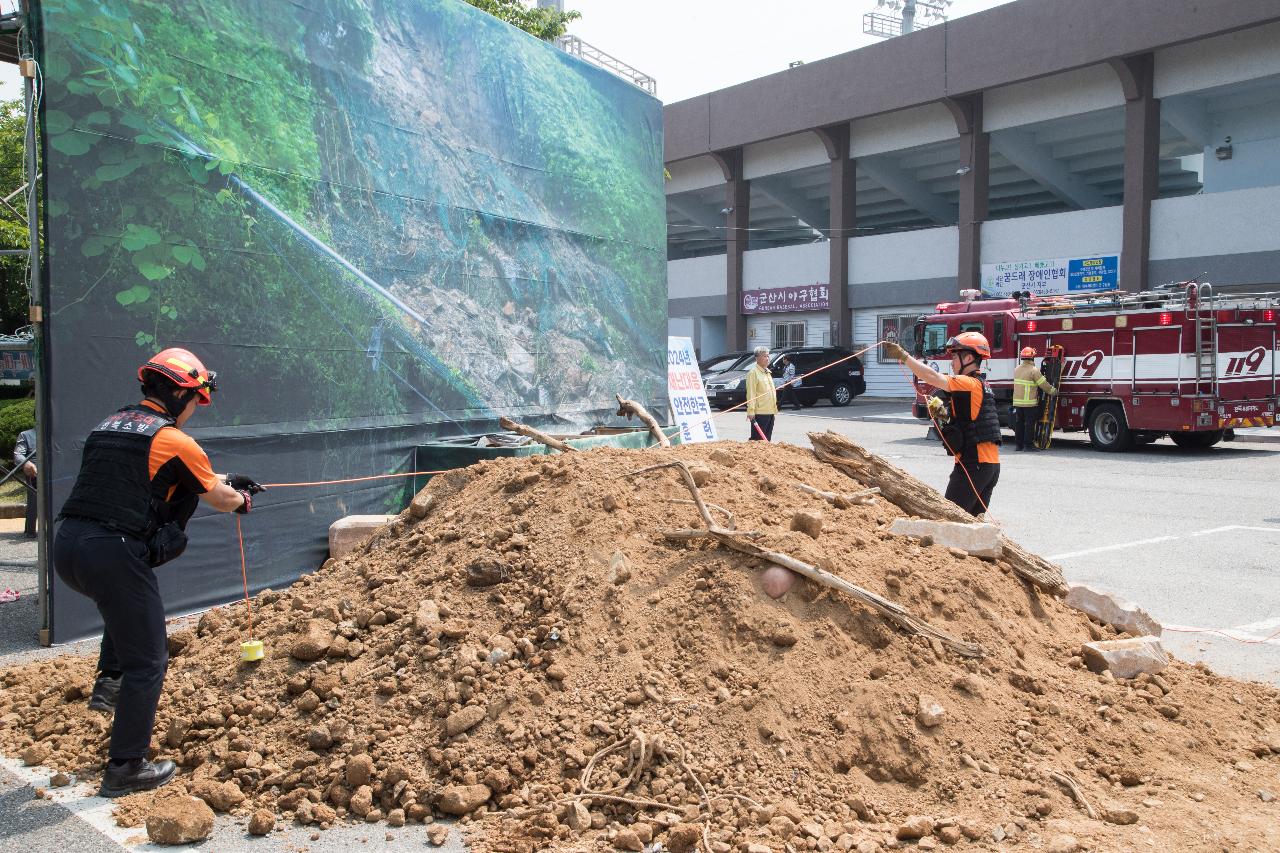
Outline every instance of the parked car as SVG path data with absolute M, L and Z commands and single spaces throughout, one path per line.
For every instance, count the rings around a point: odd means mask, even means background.
M 753 352 L 745 351 L 738 351 L 721 354 L 699 362 L 700 371 L 705 384 L 708 377 L 731 370 L 745 370 L 749 368 L 754 357 Z
M 833 406 L 846 406 L 856 397 L 866 392 L 866 387 L 862 363 L 850 350 L 836 347 L 794 347 L 779 350 L 771 354 L 769 368 L 776 386 L 780 384 L 784 368 L 780 363 L 783 356 L 789 356 L 795 365 L 797 377 L 817 370 L 795 386 L 797 397 L 803 406 L 812 406 L 822 399 L 829 399 Z M 745 402 L 745 376 L 751 365 L 749 358 L 745 364 L 735 365 L 735 369 L 713 375 L 705 382 L 710 405 L 723 409 Z

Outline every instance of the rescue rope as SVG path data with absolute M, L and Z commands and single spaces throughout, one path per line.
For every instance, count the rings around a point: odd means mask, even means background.
M 778 390 L 801 382 L 803 379 L 857 357 L 887 342 L 879 341 L 870 346 L 815 369 L 775 387 L 774 391 L 775 395 Z M 767 392 L 746 399 L 742 402 L 714 414 L 710 417 L 715 418 L 729 413 L 748 405 L 749 403 L 766 396 Z
M 246 608 L 248 620 L 248 635 L 251 640 L 253 638 L 252 615 L 252 607 L 247 580 L 247 570 L 244 547 L 244 542 L 241 524 L 241 516 L 236 513 L 236 530 L 238 539 Z
M 1162 630 L 1171 632 L 1199 634 L 1216 634 L 1242 644 L 1265 644 L 1279 637 L 1280 637 L 1280 630 L 1276 631 L 1267 637 L 1259 639 L 1244 639 L 1233 636 L 1220 629 L 1204 629 L 1182 628 L 1165 626 Z
M 309 482 L 277 483 L 263 484 L 263 488 L 281 488 L 310 487 L 397 478 L 443 474 L 447 471 L 415 471 L 417 472 L 396 473 L 320 481 Z

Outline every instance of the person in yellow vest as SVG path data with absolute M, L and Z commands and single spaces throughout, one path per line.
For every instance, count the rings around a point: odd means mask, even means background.
M 755 363 L 747 373 L 746 382 L 747 414 L 750 425 L 749 440 L 760 440 L 771 441 L 772 432 L 776 414 L 778 410 L 775 387 L 768 366 L 770 350 L 762 346 L 755 349 Z
M 1044 390 L 1047 395 L 1056 394 L 1056 390 L 1044 377 L 1034 363 L 1036 352 L 1032 347 L 1024 347 L 1021 351 L 1021 362 L 1014 372 L 1013 404 L 1014 412 L 1015 447 L 1017 451 L 1039 449 L 1034 446 L 1033 424 L 1039 409 L 1039 390 Z

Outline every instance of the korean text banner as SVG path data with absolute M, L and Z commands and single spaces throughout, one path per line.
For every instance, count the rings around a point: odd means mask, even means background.
M 682 443 L 693 443 L 718 440 L 717 434 L 691 337 L 668 337 L 668 359 L 667 374 L 668 394 L 672 415 L 680 429 Z
M 819 310 L 827 310 L 829 306 L 829 290 L 825 283 L 792 287 L 767 288 L 742 292 L 742 311 L 747 314 Z
M 1009 296 L 1015 293 L 1028 291 L 1038 296 L 1115 290 L 1119 288 L 1119 255 L 1105 255 L 1082 258 L 1068 258 L 1006 262 L 981 265 L 981 289 L 983 294 L 990 296 Z
M 200 0 L 44 0 L 35 10 L 42 77 L 50 381 L 53 402 L 52 501 L 56 513 L 74 481 L 85 436 L 106 414 L 138 398 L 136 367 L 163 346 L 187 346 L 220 375 L 213 406 L 200 409 L 188 429 L 209 452 L 215 470 L 244 472 L 263 482 L 315 482 L 405 469 L 422 440 L 489 429 L 500 415 L 574 428 L 610 418 L 615 392 L 664 408 L 666 269 L 660 103 L 643 91 L 456 0 Z M 406 480 L 268 490 L 245 523 L 252 586 L 279 585 L 320 564 L 327 525 L 344 514 L 398 511 L 405 501 Z M 232 599 L 241 580 L 231 519 L 202 513 L 192 523 L 193 544 L 181 560 L 159 571 L 171 612 Z M 54 633 L 60 641 L 95 630 L 92 604 L 54 585 Z

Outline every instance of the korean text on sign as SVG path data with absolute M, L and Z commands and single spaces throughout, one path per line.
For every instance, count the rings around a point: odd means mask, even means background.
M 682 444 L 717 440 L 715 426 L 702 381 L 691 338 L 683 337 L 668 337 L 668 392 L 673 418 L 680 427 Z

